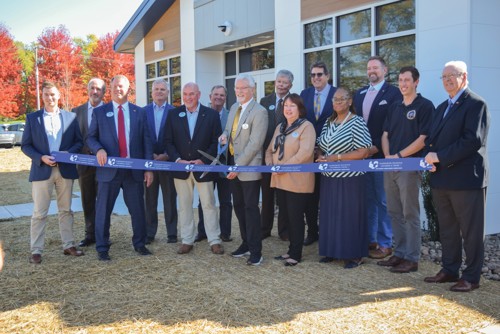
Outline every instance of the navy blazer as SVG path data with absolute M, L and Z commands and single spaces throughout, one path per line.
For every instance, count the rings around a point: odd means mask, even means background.
M 29 177 L 29 181 L 40 181 L 49 179 L 53 168 L 42 162 L 41 157 L 44 155 L 51 155 L 43 119 L 44 108 L 27 115 L 25 128 L 22 138 L 21 149 L 32 161 Z M 59 150 L 71 153 L 79 153 L 83 145 L 82 137 L 75 114 L 61 109 L 62 123 L 63 130 L 61 144 Z M 68 179 L 78 179 L 78 174 L 76 164 L 58 163 L 60 172 L 63 178 Z
M 120 157 L 119 150 L 118 137 L 115 122 L 113 106 L 112 101 L 100 107 L 94 109 L 86 143 L 95 154 L 99 149 L 104 149 L 109 157 Z M 130 159 L 131 158 L 152 160 L 153 156 L 153 148 L 148 129 L 145 110 L 135 105 L 128 102 L 130 122 L 128 150 Z M 97 180 L 101 182 L 110 182 L 115 176 L 118 169 L 98 167 L 96 173 Z M 144 178 L 144 170 L 131 170 L 135 181 L 139 182 L 143 182 Z
M 165 104 L 165 109 L 161 121 L 159 133 L 157 139 L 156 134 L 155 122 L 154 109 L 154 104 L 152 103 L 144 107 L 147 117 L 147 122 L 149 127 L 149 131 L 154 150 L 153 150 L 155 154 L 161 154 L 166 153 L 165 138 L 165 126 L 169 111 L 175 107 L 169 104 Z
M 382 86 L 374 100 L 371 108 L 367 124 L 372 140 L 372 144 L 377 147 L 379 152 L 374 155 L 373 158 L 384 158 L 381 142 L 381 138 L 383 133 L 383 127 L 389 106 L 396 102 L 402 101 L 402 96 L 400 90 L 396 87 L 385 82 Z M 363 117 L 363 101 L 369 86 L 365 86 L 357 91 L 354 96 L 353 100 L 355 111 L 359 116 Z
M 316 131 L 316 137 L 317 139 L 320 135 L 325 122 L 333 113 L 333 101 L 332 103 L 333 96 L 336 90 L 336 87 L 330 86 L 326 102 L 318 120 L 317 121 L 314 112 L 315 88 L 312 86 L 302 91 L 300 95 L 303 100 L 305 106 L 307 111 L 306 116 L 307 120 L 313 124 Z
M 430 133 L 425 142 L 427 152 L 436 152 L 440 161 L 436 166 L 436 172 L 431 173 L 430 184 L 432 188 L 459 190 L 481 189 L 487 186 L 489 169 L 486 146 L 490 117 L 486 103 L 482 98 L 467 88 L 452 107 L 443 120 L 443 116 L 448 104 L 448 99 L 438 106 L 434 115 Z
M 218 139 L 222 132 L 220 118 L 218 112 L 200 104 L 199 112 L 193 133 L 193 138 L 190 137 L 189 128 L 187 118 L 187 111 L 185 105 L 176 108 L 169 111 L 166 128 L 165 141 L 168 155 L 170 161 L 174 162 L 178 159 L 191 161 L 192 160 L 200 159 L 206 164 L 213 162 L 201 155 L 198 151 L 198 149 L 215 157 L 217 153 Z M 212 181 L 219 176 L 217 173 L 209 173 L 200 179 L 202 172 L 195 172 L 194 177 L 199 182 L 203 182 Z M 172 172 L 172 177 L 180 179 L 187 179 L 189 176 L 189 172 Z

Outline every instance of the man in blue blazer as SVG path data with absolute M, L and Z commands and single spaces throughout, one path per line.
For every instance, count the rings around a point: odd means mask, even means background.
M 478 288 L 484 260 L 484 237 L 486 192 L 488 181 L 488 170 L 487 141 L 490 117 L 486 103 L 483 99 L 468 88 L 468 76 L 466 63 L 460 61 L 451 61 L 446 64 L 442 73 L 443 86 L 450 97 L 437 107 L 430 133 L 425 142 L 428 153 L 425 158 L 426 162 L 433 165 L 430 181 L 433 199 L 439 220 L 440 238 L 442 246 L 442 269 L 437 275 L 425 278 L 425 282 L 432 283 L 457 282 L 449 290 L 457 292 L 468 292 Z M 465 251 L 465 267 L 460 277 L 460 270 L 462 263 L 462 246 Z
M 387 67 L 383 58 L 379 56 L 373 56 L 369 58 L 367 65 L 367 74 L 369 81 L 369 85 L 361 88 L 354 95 L 354 105 L 356 113 L 363 117 L 369 129 L 372 140 L 372 146 L 370 150 L 371 159 L 380 159 L 384 158 L 381 143 L 383 128 L 389 106 L 398 101 L 402 101 L 402 96 L 398 88 L 389 84 L 384 80 L 387 73 Z M 387 212 L 386 197 L 384 187 L 384 177 L 383 173 L 378 172 L 366 173 L 367 188 L 366 192 L 368 228 L 369 234 L 369 256 L 372 258 L 381 259 L 392 254 L 392 228 L 390 219 Z
M 112 102 L 95 109 L 89 130 L 87 144 L 96 157 L 100 166 L 114 163 L 111 158 L 109 162 L 107 157 L 118 157 L 142 159 L 153 159 L 153 149 L 147 125 L 146 114 L 142 108 L 128 102 L 128 96 L 130 84 L 128 79 L 122 75 L 116 75 L 111 81 L 111 94 Z M 96 238 L 96 247 L 99 261 L 110 261 L 109 251 L 110 245 L 109 238 L 110 218 L 116 199 L 121 189 L 123 189 L 123 196 L 131 216 L 133 232 L 132 240 L 135 251 L 141 255 L 148 255 L 152 253 L 145 247 L 146 233 L 143 180 L 150 187 L 154 175 L 149 171 L 98 167 L 96 173 L 98 184 L 95 230 Z
M 306 118 L 314 125 L 316 132 L 316 139 L 320 136 L 323 127 L 326 121 L 333 113 L 333 106 L 332 99 L 337 88 L 327 83 L 330 78 L 328 68 L 324 62 L 317 62 L 311 65 L 310 71 L 310 75 L 312 86 L 302 91 L 300 95 L 307 110 Z M 310 198 L 310 202 L 307 207 L 305 215 L 308 228 L 307 236 L 303 245 L 308 246 L 318 240 L 318 217 L 319 201 L 320 173 L 315 173 L 315 186 L 313 195 Z
M 32 161 L 29 178 L 32 183 L 32 191 L 34 206 L 33 214 L 31 220 L 31 252 L 30 263 L 41 264 L 44 245 L 45 227 L 52 194 L 54 186 L 57 194 L 58 217 L 60 232 L 63 245 L 63 251 L 64 255 L 80 256 L 84 253 L 76 249 L 73 234 L 73 213 L 71 209 L 72 192 L 74 180 L 79 178 L 75 164 L 57 163 L 51 153 L 55 151 L 63 151 L 73 153 L 78 153 L 83 145 L 82 138 L 76 118 L 76 114 L 59 109 L 58 104 L 60 94 L 55 84 L 45 81 L 42 85 L 42 98 L 44 102 L 44 108 L 28 115 L 26 119 L 26 124 L 22 139 L 21 149 Z
M 167 243 L 177 243 L 177 223 L 176 192 L 173 179 L 170 172 L 162 171 L 153 171 L 154 177 L 151 186 L 145 188 L 145 199 L 146 215 L 147 233 L 146 244 L 150 244 L 155 238 L 158 226 L 158 215 L 157 208 L 158 204 L 159 188 L 161 187 L 163 198 L 164 217 L 167 233 Z M 169 95 L 168 83 L 162 79 L 156 79 L 152 85 L 152 94 L 153 102 L 144 107 L 146 112 L 149 130 L 154 149 L 153 160 L 168 161 L 168 156 L 165 143 L 165 137 L 166 121 L 169 111 L 174 107 L 167 103 L 168 93 Z
M 223 254 L 224 250 L 220 243 L 220 229 L 217 219 L 217 213 L 215 202 L 213 180 L 217 177 L 217 173 L 208 173 L 202 179 L 201 172 L 190 172 L 189 165 L 196 164 L 208 164 L 212 162 L 197 151 L 200 150 L 215 157 L 217 153 L 218 136 L 222 133 L 218 112 L 200 104 L 199 99 L 201 94 L 196 83 L 190 82 L 185 85 L 182 92 L 184 104 L 180 107 L 171 110 L 168 117 L 165 137 L 168 156 L 170 161 L 186 165 L 186 171 L 172 172 L 179 201 L 179 223 L 182 239 L 182 244 L 176 253 L 181 254 L 189 253 L 193 248 L 196 232 L 193 211 L 193 192 L 196 185 L 199 194 L 204 214 L 205 228 L 211 250 L 215 254 Z

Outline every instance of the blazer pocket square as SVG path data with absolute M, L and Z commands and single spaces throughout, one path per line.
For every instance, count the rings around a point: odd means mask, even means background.
M 386 105 L 387 103 L 387 101 L 386 100 L 382 100 L 379 104 L 380 105 Z

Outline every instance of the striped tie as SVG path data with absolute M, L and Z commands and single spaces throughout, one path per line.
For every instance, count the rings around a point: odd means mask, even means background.
M 316 93 L 316 98 L 314 104 L 314 112 L 316 120 L 318 120 L 320 116 L 321 112 L 321 101 L 320 96 L 322 96 L 318 93 Z

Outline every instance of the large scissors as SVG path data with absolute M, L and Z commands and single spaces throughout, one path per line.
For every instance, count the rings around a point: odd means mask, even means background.
M 206 158 L 212 161 L 210 165 L 212 166 L 217 164 L 220 165 L 224 165 L 219 160 L 221 155 L 226 151 L 228 144 L 222 145 L 218 142 L 217 152 L 217 156 L 215 157 L 203 151 L 199 150 L 196 150 Z M 209 171 L 204 171 L 200 177 L 201 178 L 203 178 L 208 172 Z

